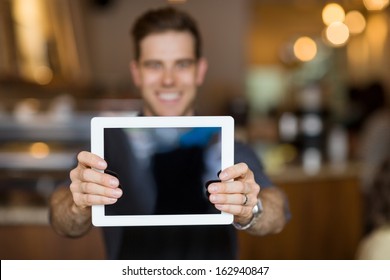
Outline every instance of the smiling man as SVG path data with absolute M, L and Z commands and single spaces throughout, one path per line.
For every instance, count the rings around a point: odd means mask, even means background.
M 252 234 L 261 235 L 280 232 L 285 225 L 288 214 L 287 201 L 282 191 L 273 185 L 264 173 L 261 163 L 250 148 L 240 143 L 235 143 L 235 164 L 219 173 L 220 183 L 214 183 L 208 186 L 209 200 L 217 209 L 234 215 L 234 225 L 222 226 L 208 226 L 103 228 L 107 248 L 108 258 L 117 259 L 233 259 L 237 257 L 237 243 L 236 230 L 245 230 Z M 195 21 L 186 13 L 169 7 L 148 11 L 137 20 L 132 31 L 135 50 L 135 59 L 129 64 L 134 84 L 139 88 L 144 102 L 142 114 L 146 116 L 189 116 L 194 115 L 198 87 L 202 85 L 207 69 L 207 62 L 201 53 L 201 39 Z M 99 173 L 93 169 L 107 169 L 107 161 L 87 151 L 78 154 L 78 165 L 70 173 L 70 186 L 58 188 L 53 194 L 50 204 L 51 224 L 58 233 L 72 237 L 84 235 L 91 228 L 91 205 L 102 204 L 106 205 L 113 204 L 120 200 L 126 190 L 119 189 L 120 181 L 106 173 Z M 149 177 L 141 172 L 129 173 L 142 179 L 129 178 L 137 186 L 145 184 L 145 192 L 149 187 L 149 183 L 144 181 Z M 131 169 L 143 163 L 129 159 L 127 168 Z M 122 159 L 121 151 L 118 147 L 112 157 Z M 191 197 L 179 197 L 183 200 L 191 200 Z
M 167 31 L 163 33 L 152 34 L 143 39 L 140 43 L 140 47 L 142 50 L 138 59 L 131 62 L 131 71 L 135 85 L 140 88 L 145 105 L 144 110 L 144 114 L 148 116 L 188 116 L 194 114 L 194 106 L 197 93 L 197 87 L 202 84 L 207 68 L 207 63 L 205 59 L 195 57 L 194 48 L 194 38 L 189 32 Z

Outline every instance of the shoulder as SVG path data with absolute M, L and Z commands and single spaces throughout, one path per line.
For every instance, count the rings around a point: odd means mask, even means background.
M 238 163 L 242 162 L 247 164 L 254 174 L 256 182 L 263 187 L 270 187 L 273 185 L 271 181 L 266 174 L 264 170 L 263 164 L 260 157 L 254 150 L 251 146 L 242 142 L 235 141 L 234 150 L 234 163 Z
M 259 157 L 257 155 L 253 149 L 253 148 L 243 142 L 235 141 L 234 146 L 234 147 L 235 162 L 239 162 L 243 161 L 238 159 L 250 159 L 258 161 L 260 161 Z

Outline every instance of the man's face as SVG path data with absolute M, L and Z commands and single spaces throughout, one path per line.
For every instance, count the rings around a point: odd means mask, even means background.
M 147 116 L 186 116 L 194 114 L 194 107 L 197 91 L 197 87 L 202 84 L 207 68 L 207 62 L 203 59 L 195 59 L 194 43 L 193 38 L 190 33 L 184 32 L 168 31 L 170 32 L 158 33 L 149 35 L 142 40 L 140 44 L 140 57 L 138 61 L 131 62 L 131 72 L 135 85 L 140 89 L 144 103 L 144 114 Z

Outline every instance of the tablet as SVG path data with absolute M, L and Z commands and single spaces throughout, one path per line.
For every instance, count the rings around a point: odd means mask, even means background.
M 234 119 L 227 116 L 185 116 L 181 117 L 96 117 L 91 120 L 91 152 L 98 155 L 106 160 L 108 165 L 107 170 L 98 170 L 118 177 L 123 194 L 114 205 L 92 205 L 92 222 L 94 226 L 160 226 L 167 225 L 207 225 L 230 224 L 233 220 L 233 215 L 219 211 L 208 199 L 207 186 L 214 181 L 218 181 L 218 175 L 220 171 L 234 164 Z

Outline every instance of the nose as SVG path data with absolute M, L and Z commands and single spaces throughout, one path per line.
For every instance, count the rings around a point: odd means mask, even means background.
M 174 73 L 173 69 L 166 68 L 164 71 L 163 76 L 163 77 L 162 81 L 164 86 L 172 86 L 174 83 Z

